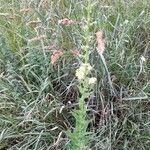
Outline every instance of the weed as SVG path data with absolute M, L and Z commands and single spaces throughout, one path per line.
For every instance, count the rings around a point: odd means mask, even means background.
M 87 1 L 69 0 L 25 0 L 21 1 L 13 0 L 1 0 L 0 3 L 0 149 L 34 149 L 38 150 L 63 149 L 81 149 L 104 150 L 108 149 L 119 150 L 126 149 L 148 150 L 150 142 L 150 117 L 149 113 L 150 107 L 149 103 L 150 91 L 150 63 L 149 39 L 150 35 L 149 26 L 149 1 L 145 0 L 141 1 L 137 0 L 130 1 L 124 0 L 100 0 Z

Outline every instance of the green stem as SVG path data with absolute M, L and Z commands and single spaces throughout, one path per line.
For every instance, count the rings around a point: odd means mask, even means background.
M 85 63 L 88 63 L 89 61 L 89 50 L 90 36 L 90 24 L 91 20 L 90 15 L 91 9 L 89 7 L 89 2 L 87 8 L 88 8 L 87 11 L 87 27 L 85 31 Z

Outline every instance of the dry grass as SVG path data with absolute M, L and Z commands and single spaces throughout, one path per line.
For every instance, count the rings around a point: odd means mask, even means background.
M 78 87 L 78 80 L 75 74 L 76 69 L 80 67 L 84 54 L 83 49 L 86 49 L 87 41 L 84 31 L 88 21 L 86 18 L 87 12 L 86 1 L 64 0 L 57 1 L 43 0 L 39 1 L 31 0 L 24 1 L 10 0 L 1 0 L 0 3 L 0 150 L 11 149 L 29 149 L 42 150 L 69 149 L 72 143 L 67 135 L 67 131 L 74 131 L 77 122 L 88 125 L 86 132 L 91 134 L 88 137 L 87 149 L 98 150 L 106 150 L 110 149 L 115 150 L 129 149 L 148 150 L 150 146 L 150 98 L 150 52 L 149 41 L 150 37 L 149 22 L 150 17 L 149 12 L 149 0 L 138 1 L 140 0 L 129 1 L 123 0 L 91 1 L 97 3 L 94 9 L 91 13 L 91 23 L 88 33 L 91 37 L 88 47 L 89 62 L 94 68 L 89 76 L 98 78 L 96 84 L 84 100 L 88 110 L 85 117 L 85 121 L 80 118 L 75 118 L 71 113 L 79 109 L 79 100 L 81 97 L 81 93 Z M 100 33 L 98 36 L 100 40 L 97 46 L 96 33 Z M 89 120 L 88 124 L 86 120 Z

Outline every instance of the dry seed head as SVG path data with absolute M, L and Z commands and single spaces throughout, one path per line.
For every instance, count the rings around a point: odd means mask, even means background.
M 105 47 L 105 40 L 103 38 L 103 32 L 102 31 L 98 31 L 96 34 L 97 46 L 98 53 L 101 55 L 104 53 Z
M 52 55 L 51 57 L 51 61 L 52 65 L 56 64 L 56 63 L 60 57 L 64 55 L 64 52 L 61 50 L 56 50 Z

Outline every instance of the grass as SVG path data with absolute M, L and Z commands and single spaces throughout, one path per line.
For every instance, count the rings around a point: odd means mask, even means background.
M 73 145 L 84 143 L 85 149 L 100 150 L 106 150 L 110 149 L 117 150 L 127 149 L 148 150 L 150 146 L 150 52 L 150 32 L 149 28 L 150 24 L 149 5 L 149 1 L 145 0 L 141 1 L 137 0 L 129 1 L 121 0 L 111 1 L 113 0 L 98 1 L 94 0 L 87 7 L 87 1 L 63 0 L 58 1 L 43 0 L 39 1 L 31 0 L 18 2 L 17 0 L 1 0 L 0 3 L 0 150 L 10 149 L 11 150 L 16 149 L 20 150 L 29 149 L 39 150 L 68 149 L 73 149 Z M 97 82 L 88 92 L 84 99 L 81 90 L 80 85 L 76 76 L 76 71 L 84 60 L 85 53 L 84 50 L 88 44 L 87 52 L 89 57 L 88 62 L 94 68 L 89 76 L 97 78 Z M 97 31 L 103 31 L 106 42 L 106 46 L 105 51 L 101 58 L 97 51 L 96 34 Z M 88 7 L 94 4 L 93 9 L 90 15 L 91 23 L 87 35 L 84 31 L 87 19 Z M 54 50 L 63 50 L 63 55 L 57 60 L 56 64 L 52 64 L 51 59 L 54 54 Z M 62 25 L 58 23 L 61 19 L 68 18 L 76 21 L 76 23 L 69 25 Z M 74 50 L 79 50 L 81 56 L 73 55 Z M 81 98 L 86 110 L 82 110 L 80 106 Z M 91 37 L 90 41 L 86 42 L 86 35 Z M 84 124 L 84 129 L 80 126 Z M 86 87 L 84 82 L 83 86 Z

